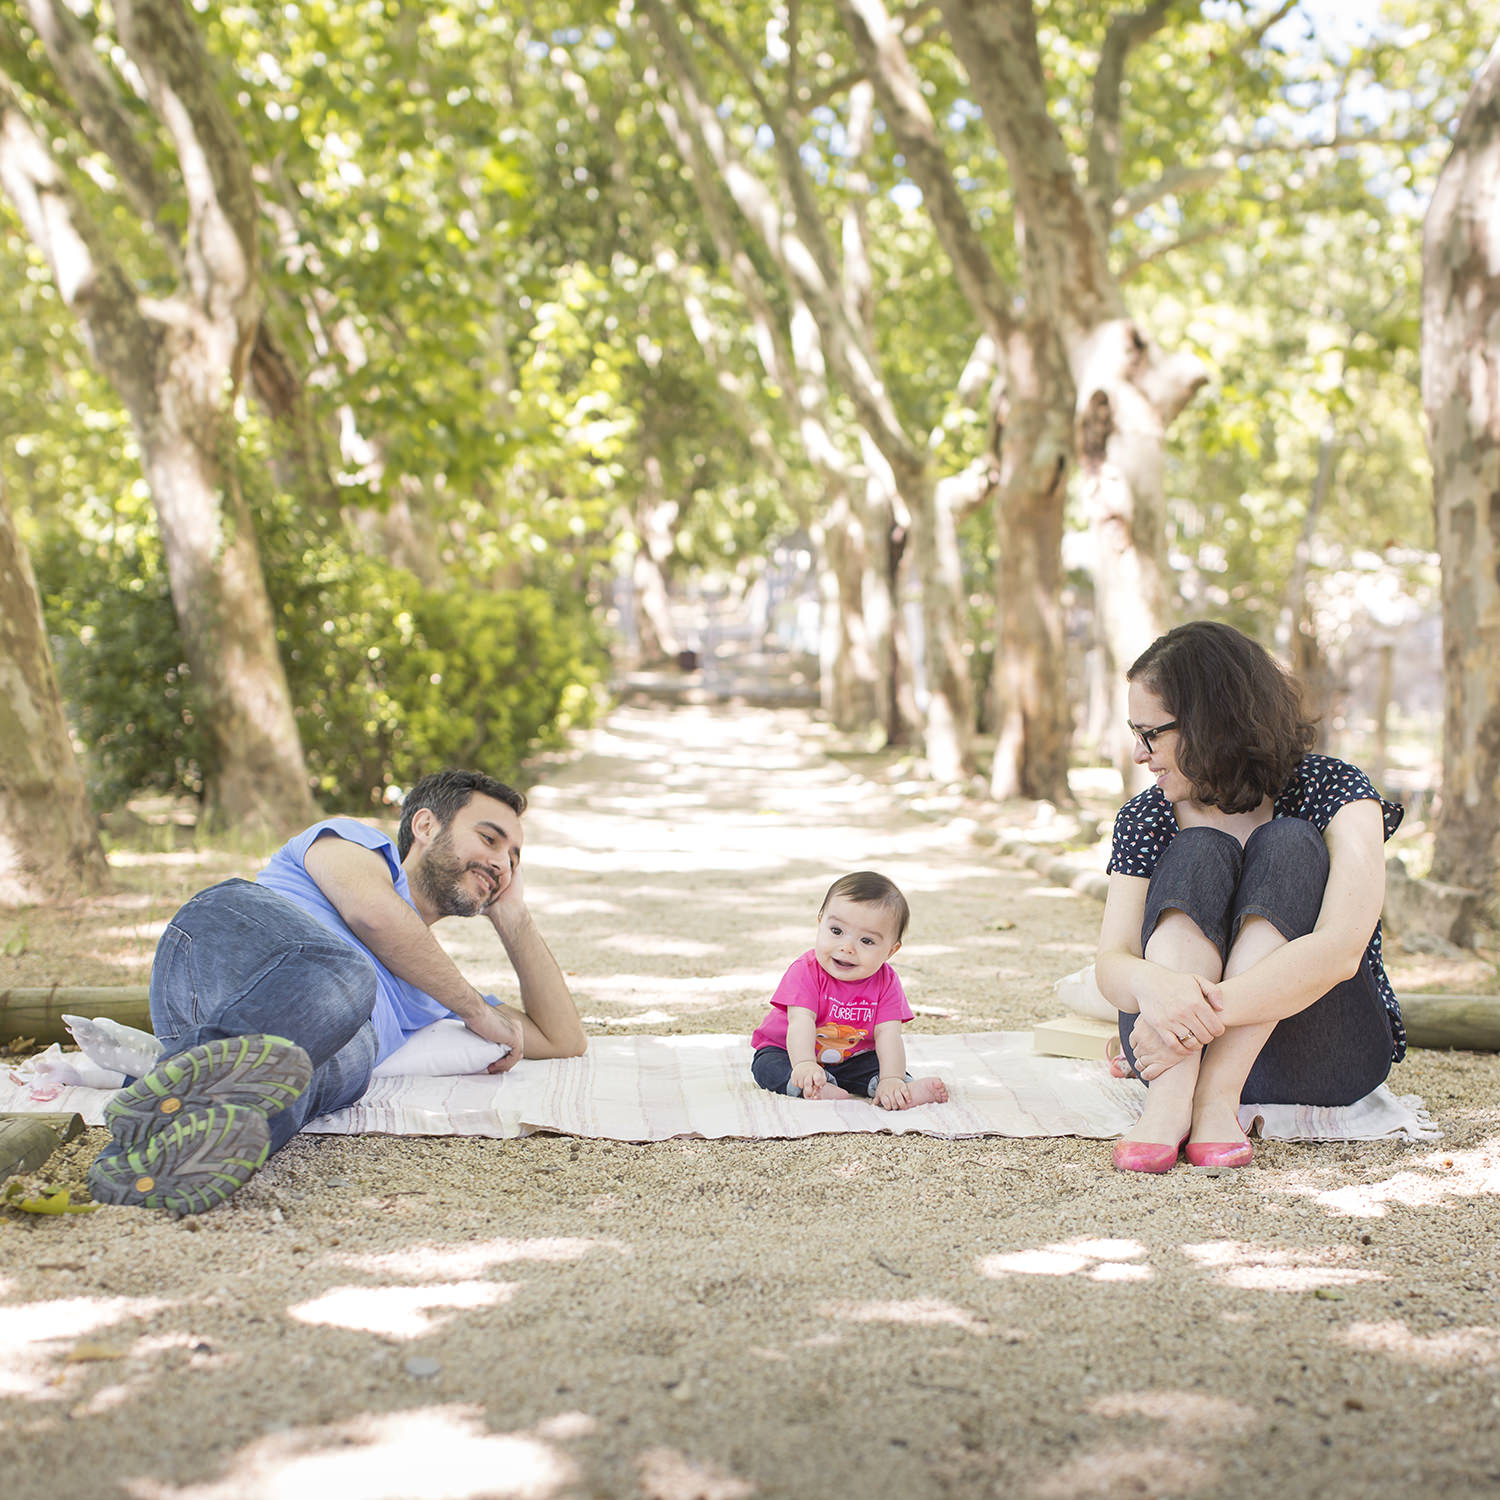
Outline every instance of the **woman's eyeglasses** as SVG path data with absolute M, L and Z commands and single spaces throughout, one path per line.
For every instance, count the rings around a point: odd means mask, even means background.
M 1178 729 L 1179 725 L 1178 721 L 1173 721 L 1149 728 L 1145 728 L 1127 720 L 1127 726 L 1135 737 L 1139 739 L 1148 755 L 1154 753 L 1153 740 L 1163 734 Z

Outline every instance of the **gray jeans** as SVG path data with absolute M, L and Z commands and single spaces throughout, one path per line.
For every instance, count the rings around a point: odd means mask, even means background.
M 1181 830 L 1173 837 L 1150 879 L 1141 938 L 1143 950 L 1164 911 L 1179 910 L 1189 917 L 1225 960 L 1247 916 L 1266 918 L 1288 941 L 1312 932 L 1321 907 L 1330 863 L 1322 834 L 1308 821 L 1287 816 L 1258 827 L 1243 846 L 1224 831 L 1200 826 Z M 1277 1023 L 1250 1072 L 1241 1097 L 1243 1103 L 1345 1106 L 1365 1096 L 1385 1080 L 1391 1067 L 1392 1039 L 1386 1011 L 1366 956 L 1355 976 L 1338 984 L 1304 1010 Z M 1138 1017 L 1122 1012 L 1119 1024 L 1122 1046 L 1133 1064 L 1128 1036 Z

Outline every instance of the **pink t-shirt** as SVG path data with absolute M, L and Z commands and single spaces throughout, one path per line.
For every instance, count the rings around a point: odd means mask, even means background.
M 913 1014 L 896 973 L 888 963 L 864 980 L 848 981 L 832 978 L 817 961 L 815 952 L 809 950 L 789 967 L 772 997 L 771 1009 L 752 1035 L 752 1048 L 772 1046 L 786 1048 L 788 1006 L 796 1006 L 814 1011 L 816 1027 L 816 1059 L 821 1065 L 836 1064 L 874 1047 L 874 1026 L 885 1021 L 911 1021 Z

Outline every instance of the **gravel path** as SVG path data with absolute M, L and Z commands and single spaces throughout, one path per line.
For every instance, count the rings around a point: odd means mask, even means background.
M 768 1144 L 302 1138 L 220 1211 L 183 1221 L 121 1208 L 59 1219 L 0 1212 L 0 1492 L 9 1500 L 127 1495 L 136 1500 L 478 1500 L 482 1498 L 702 1500 L 806 1496 L 1301 1497 L 1331 1500 L 1500 1494 L 1500 1314 L 1493 1244 L 1500 1165 L 1500 1058 L 1425 1052 L 1405 1064 L 1392 1083 L 1423 1096 L 1447 1134 L 1441 1145 L 1263 1146 L 1244 1173 L 1136 1179 L 1111 1172 L 1107 1143 L 846 1136 Z M 1056 1011 L 1049 985 L 1090 955 L 1100 907 L 974 839 L 964 820 L 933 815 L 868 762 L 857 772 L 825 755 L 819 727 L 794 710 L 629 707 L 548 770 L 528 816 L 528 894 L 593 1031 L 749 1031 L 784 965 L 810 942 L 818 899 L 836 873 L 873 864 L 901 882 L 913 905 L 913 926 L 897 963 L 924 1030 L 1019 1029 Z M 475 980 L 497 987 L 507 973 L 476 922 L 439 930 Z M 48 1167 L 50 1181 L 78 1181 L 101 1135 L 93 1131 Z

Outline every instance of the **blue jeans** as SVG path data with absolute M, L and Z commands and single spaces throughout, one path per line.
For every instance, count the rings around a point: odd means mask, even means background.
M 1311 933 L 1319 916 L 1329 869 L 1329 855 L 1321 833 L 1306 820 L 1285 816 L 1258 827 L 1243 845 L 1222 830 L 1200 826 L 1183 829 L 1173 837 L 1150 879 L 1141 938 L 1143 951 L 1164 911 L 1177 909 L 1188 916 L 1225 960 L 1246 918 L 1259 915 L 1289 940 Z M 1338 984 L 1304 1010 L 1277 1023 L 1248 1076 L 1240 1102 L 1267 1104 L 1350 1105 L 1385 1081 L 1391 1067 L 1392 1041 L 1387 1013 L 1366 956 L 1355 976 Z M 1122 1047 L 1134 1065 L 1128 1037 L 1138 1017 L 1122 1012 L 1119 1024 Z
M 847 1092 L 858 1097 L 873 1097 L 879 1080 L 879 1058 L 871 1048 L 836 1064 L 820 1064 L 831 1081 Z M 801 1091 L 790 1084 L 792 1069 L 788 1053 L 783 1047 L 763 1046 L 755 1051 L 752 1061 L 752 1076 L 759 1086 L 770 1091 L 801 1098 Z
M 264 1033 L 286 1038 L 305 1049 L 314 1067 L 310 1085 L 292 1106 L 268 1118 L 272 1152 L 280 1149 L 310 1118 L 353 1104 L 368 1088 L 378 1049 L 370 1018 L 377 994 L 373 963 L 279 893 L 237 878 L 209 888 L 187 901 L 168 925 L 156 950 L 150 981 L 150 1014 L 154 1032 L 164 1045 L 164 1057 L 224 1037 Z

